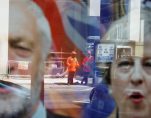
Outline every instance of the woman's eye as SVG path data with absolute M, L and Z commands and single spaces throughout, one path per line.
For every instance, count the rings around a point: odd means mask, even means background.
M 143 60 L 143 64 L 142 64 L 144 69 L 147 73 L 151 75 L 151 59 L 145 59 L 147 60 Z
M 143 62 L 143 66 L 146 67 L 151 67 L 151 60 L 146 60 L 148 61 Z
M 118 63 L 118 67 L 123 67 L 132 66 L 134 64 L 130 61 L 121 61 Z
M 129 72 L 131 68 L 134 64 L 134 62 L 130 60 L 122 60 L 117 63 L 117 67 L 120 72 L 125 73 Z

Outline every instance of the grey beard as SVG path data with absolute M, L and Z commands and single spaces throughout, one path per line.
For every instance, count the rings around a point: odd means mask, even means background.
M 32 103 L 27 102 L 29 103 L 24 104 L 24 107 L 18 111 L 11 114 L 8 114 L 4 113 L 0 114 L 0 118 L 31 118 L 31 113 L 32 115 L 31 111 L 31 107 L 32 109 L 31 104 Z

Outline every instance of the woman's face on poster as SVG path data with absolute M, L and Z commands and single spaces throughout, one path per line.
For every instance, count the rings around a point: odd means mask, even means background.
M 142 56 L 130 56 L 122 57 L 114 61 L 112 65 L 111 72 L 111 83 L 112 93 L 114 97 L 117 104 L 118 110 L 119 108 L 119 113 L 120 113 L 124 116 L 125 116 L 129 118 L 147 118 L 151 115 L 150 110 L 151 112 L 151 37 L 149 34 L 147 37 L 146 35 L 142 48 L 143 52 Z

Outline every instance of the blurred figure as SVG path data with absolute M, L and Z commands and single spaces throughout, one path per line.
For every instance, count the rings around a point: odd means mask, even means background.
M 71 54 L 72 55 L 67 58 L 67 62 L 68 76 L 68 82 L 67 82 L 69 86 L 71 84 L 72 86 L 73 82 L 73 79 L 75 75 L 76 71 L 79 66 L 78 59 L 77 61 L 76 54 L 78 54 L 74 51 L 72 51 Z
M 115 107 L 115 102 L 112 96 L 110 95 L 108 87 L 105 83 L 101 83 L 99 84 L 93 88 L 91 92 L 89 97 L 90 101 L 90 103 L 86 105 L 84 109 L 84 113 L 83 117 L 86 118 L 108 118 L 113 111 Z
M 88 81 L 88 77 L 91 75 L 93 75 L 93 70 L 94 62 L 94 58 L 91 54 L 91 51 L 87 51 L 87 55 L 83 60 L 82 64 L 83 72 L 83 78 L 81 82 L 81 84 L 83 84 L 87 85 Z

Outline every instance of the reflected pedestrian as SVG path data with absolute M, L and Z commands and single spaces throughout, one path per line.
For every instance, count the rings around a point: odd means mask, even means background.
M 67 59 L 67 63 L 68 75 L 68 83 L 67 81 L 68 85 L 72 84 L 71 85 L 73 84 L 73 79 L 75 75 L 75 73 L 77 69 L 79 66 L 79 65 L 78 61 L 76 57 L 77 53 L 74 51 L 72 51 L 71 56 L 70 55 Z
M 83 60 L 82 64 L 83 70 L 83 78 L 81 82 L 81 84 L 83 84 L 87 85 L 88 81 L 88 77 L 89 77 L 92 72 L 93 74 L 93 63 L 94 65 L 93 61 L 94 63 L 94 58 L 91 54 L 91 51 L 87 51 L 87 55 Z

